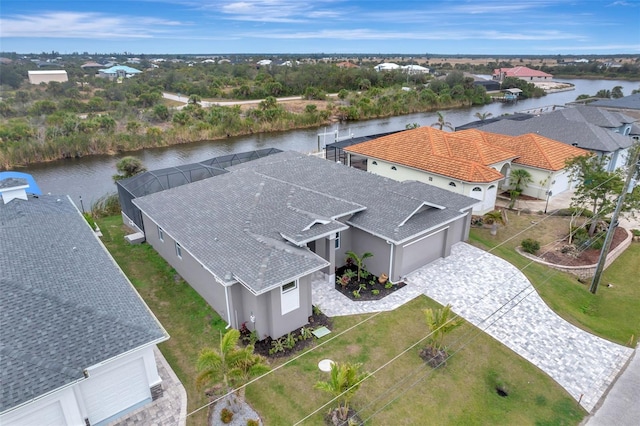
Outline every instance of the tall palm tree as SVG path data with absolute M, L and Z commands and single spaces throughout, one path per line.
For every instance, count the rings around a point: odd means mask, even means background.
M 370 375 L 369 373 L 360 371 L 362 364 L 340 363 L 335 363 L 331 365 L 330 379 L 327 381 L 320 381 L 315 384 L 315 388 L 321 390 L 328 392 L 338 398 L 338 413 L 341 420 L 347 420 L 349 409 L 349 403 L 359 388 L 362 381 L 366 380 Z
M 489 112 L 485 112 L 481 113 L 482 112 L 477 112 L 473 115 L 481 121 L 483 121 L 486 119 L 491 117 L 493 113 Z
M 445 118 L 441 112 L 437 112 L 438 121 L 431 124 L 432 127 L 436 127 L 440 129 L 438 130 L 442 130 L 445 128 L 449 129 L 449 130 L 453 131 L 454 129 L 453 125 L 449 122 L 444 120 L 446 119 Z

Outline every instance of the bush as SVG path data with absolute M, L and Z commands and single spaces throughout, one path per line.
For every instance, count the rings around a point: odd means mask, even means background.
M 572 216 L 578 212 L 580 216 L 588 218 L 593 217 L 593 212 L 589 210 L 575 207 L 569 207 L 571 208 L 560 209 L 556 211 L 555 215 L 558 216 Z
M 259 426 L 259 421 L 254 419 L 251 419 L 247 420 L 247 426 Z
M 221 410 L 220 417 L 221 421 L 225 424 L 227 424 L 231 422 L 233 417 L 233 412 L 226 408 L 224 408 Z
M 536 240 L 532 240 L 534 239 L 527 238 L 521 242 L 521 245 L 524 251 L 531 254 L 535 254 L 540 248 L 540 243 Z

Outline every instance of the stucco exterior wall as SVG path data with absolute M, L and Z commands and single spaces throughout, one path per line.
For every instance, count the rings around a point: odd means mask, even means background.
M 351 237 L 349 250 L 353 251 L 359 256 L 366 252 L 370 252 L 374 256 L 365 260 L 366 270 L 373 274 L 378 276 L 382 273 L 389 274 L 391 245 L 384 240 L 380 238 L 353 227 L 350 231 Z M 345 258 L 340 258 L 336 257 L 336 267 L 344 266 Z
M 147 215 L 143 214 L 143 220 L 145 231 L 146 240 L 178 273 L 182 277 L 189 283 L 226 322 L 233 321 L 233 317 L 228 316 L 224 287 L 198 262 L 188 253 L 188 247 L 182 246 L 182 258 L 178 258 L 176 253 L 175 240 L 164 231 L 164 241 L 160 241 L 158 233 L 158 227 Z

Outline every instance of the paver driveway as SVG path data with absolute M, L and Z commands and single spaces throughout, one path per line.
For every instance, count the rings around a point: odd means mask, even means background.
M 408 285 L 379 301 L 371 302 L 355 302 L 333 289 L 333 285 L 322 281 L 313 281 L 313 303 L 321 307 L 322 311 L 329 316 L 348 315 L 393 310 L 422 293 L 444 305 L 450 304 L 456 313 L 486 332 L 541 369 L 567 390 L 588 411 L 592 410 L 631 355 L 632 349 L 607 341 L 575 327 L 558 316 L 544 303 L 526 277 L 516 267 L 496 256 L 464 243 L 459 243 L 453 246 L 451 255 L 445 259 L 440 259 L 406 277 Z M 552 276 L 547 285 L 553 285 Z
M 420 286 L 426 295 L 444 305 L 451 304 L 455 312 L 483 330 L 544 371 L 570 393 L 587 411 L 591 411 L 606 391 L 633 352 L 632 349 L 602 339 L 576 327 L 555 314 L 542 300 L 526 277 L 514 266 L 498 257 L 464 243 L 454 245 L 451 257 L 437 261 L 411 274 L 406 280 L 411 285 Z M 554 285 L 552 277 L 545 285 Z

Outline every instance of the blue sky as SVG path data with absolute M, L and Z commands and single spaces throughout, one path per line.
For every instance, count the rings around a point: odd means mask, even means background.
M 513 54 L 531 55 L 640 53 L 640 0 L 486 0 L 482 1 L 468 0 L 445 1 L 425 0 L 400 1 L 386 0 L 358 1 L 344 0 L 15 0 L 0 0 L 0 50 L 22 53 L 59 52 L 119 53 L 126 52 L 153 54 L 236 53 L 292 53 Z

